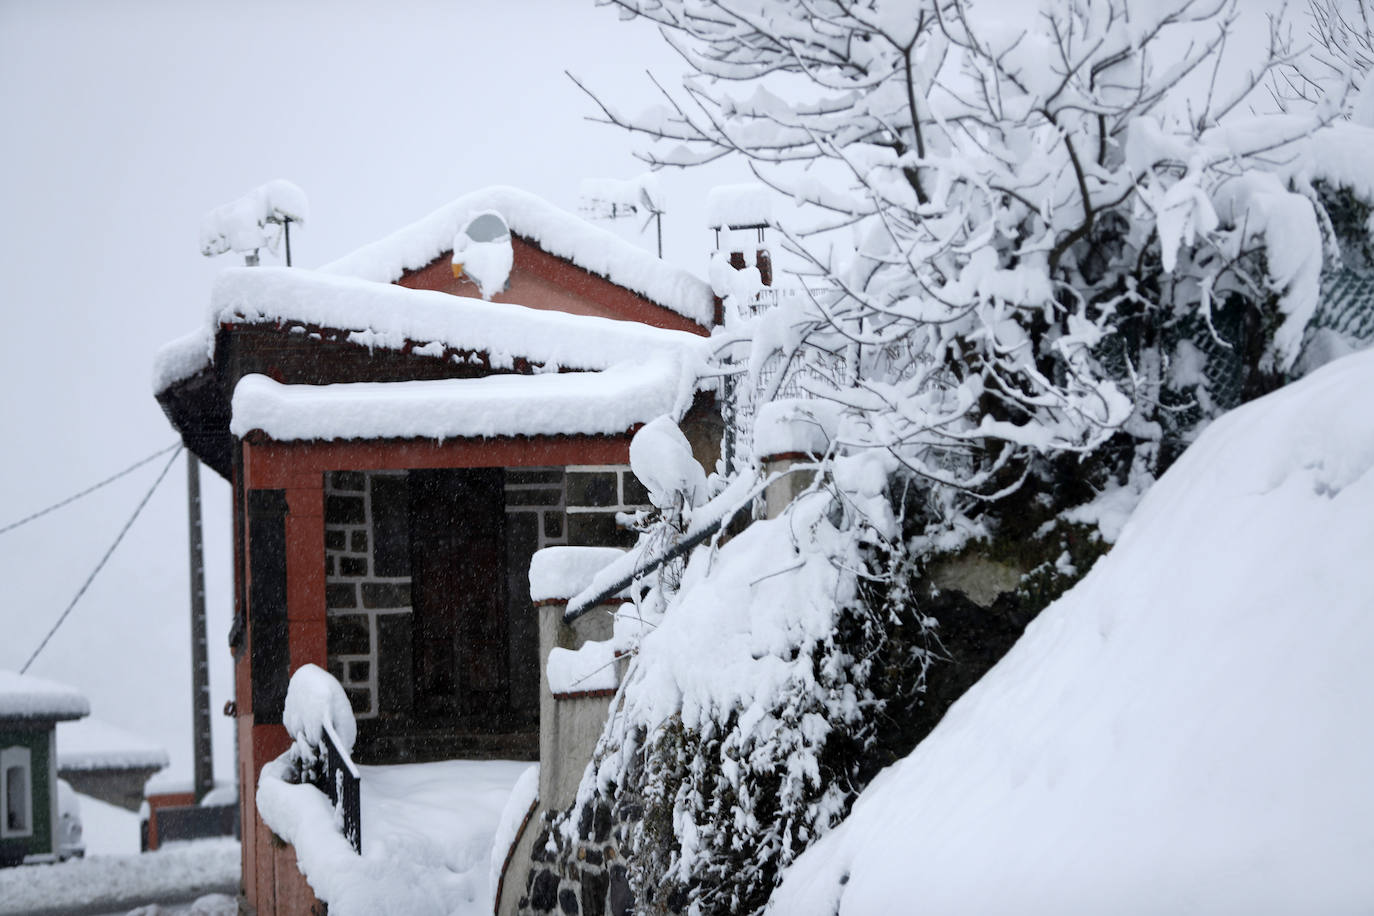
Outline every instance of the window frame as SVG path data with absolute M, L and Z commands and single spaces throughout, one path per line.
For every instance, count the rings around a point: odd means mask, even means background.
M 34 786 L 31 748 L 20 745 L 0 749 L 0 839 L 28 838 L 34 836 Z M 22 770 L 26 790 L 23 795 L 24 826 L 17 829 L 8 827 L 12 790 L 11 770 Z

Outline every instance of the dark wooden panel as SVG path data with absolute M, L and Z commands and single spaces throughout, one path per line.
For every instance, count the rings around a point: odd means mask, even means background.
M 414 629 L 415 699 L 417 713 L 426 716 L 494 724 L 506 707 L 508 692 L 503 471 L 498 468 L 414 470 L 410 475 L 412 602 Z
M 250 490 L 247 495 L 248 553 L 250 572 L 248 607 L 254 715 L 256 724 L 280 724 L 289 678 L 289 636 L 287 620 L 287 589 L 285 519 L 287 504 L 284 490 Z

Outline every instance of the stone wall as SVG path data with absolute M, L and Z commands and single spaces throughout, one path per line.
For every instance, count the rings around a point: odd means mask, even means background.
M 394 505 L 396 491 L 404 493 L 405 472 L 336 471 L 325 475 L 325 543 L 328 668 L 344 687 L 359 719 L 375 718 L 384 710 L 410 708 L 409 673 L 411 610 L 408 528 L 403 498 L 399 513 Z M 389 658 L 385 669 L 377 663 L 382 652 Z

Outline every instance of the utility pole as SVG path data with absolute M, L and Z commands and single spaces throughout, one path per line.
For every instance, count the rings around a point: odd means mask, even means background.
M 275 251 L 276 238 L 271 227 L 280 225 L 285 245 L 285 263 L 291 267 L 290 222 L 305 222 L 308 206 L 304 193 L 292 183 L 277 179 L 254 189 L 240 199 L 206 214 L 201 226 L 201 253 L 209 258 L 232 251 L 243 254 L 246 266 L 255 267 L 260 265 L 259 251 L 263 246 Z M 190 533 L 192 640 L 194 790 L 198 803 L 213 787 L 214 782 L 209 713 L 209 694 L 200 495 L 199 461 L 188 447 L 188 505 Z M 235 715 L 235 755 L 238 751 L 238 719 Z M 238 765 L 233 772 L 237 781 Z
M 200 486 L 200 461 L 188 448 L 186 452 L 190 566 L 191 634 L 193 741 L 193 790 L 197 803 L 214 787 L 214 776 L 209 707 L 210 700 L 208 666 Z

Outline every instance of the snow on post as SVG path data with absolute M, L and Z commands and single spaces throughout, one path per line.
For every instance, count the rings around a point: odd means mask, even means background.
M 304 223 L 308 215 L 308 204 L 304 193 L 297 185 L 285 180 L 277 179 L 257 187 L 238 199 L 215 209 L 206 214 L 201 223 L 201 253 L 208 257 L 230 252 L 251 253 L 263 248 L 274 248 L 280 233 L 279 227 L 289 222 Z
M 305 664 L 292 675 L 288 688 L 283 714 L 283 724 L 295 742 L 295 747 L 302 761 L 308 764 L 315 759 L 326 729 L 331 730 L 340 750 L 350 756 L 356 739 L 357 727 L 351 705 L 343 689 L 332 675 L 314 664 Z
M 772 203 L 769 188 L 759 183 L 744 183 L 713 187 L 707 194 L 707 227 L 717 230 L 766 227 L 772 225 Z

